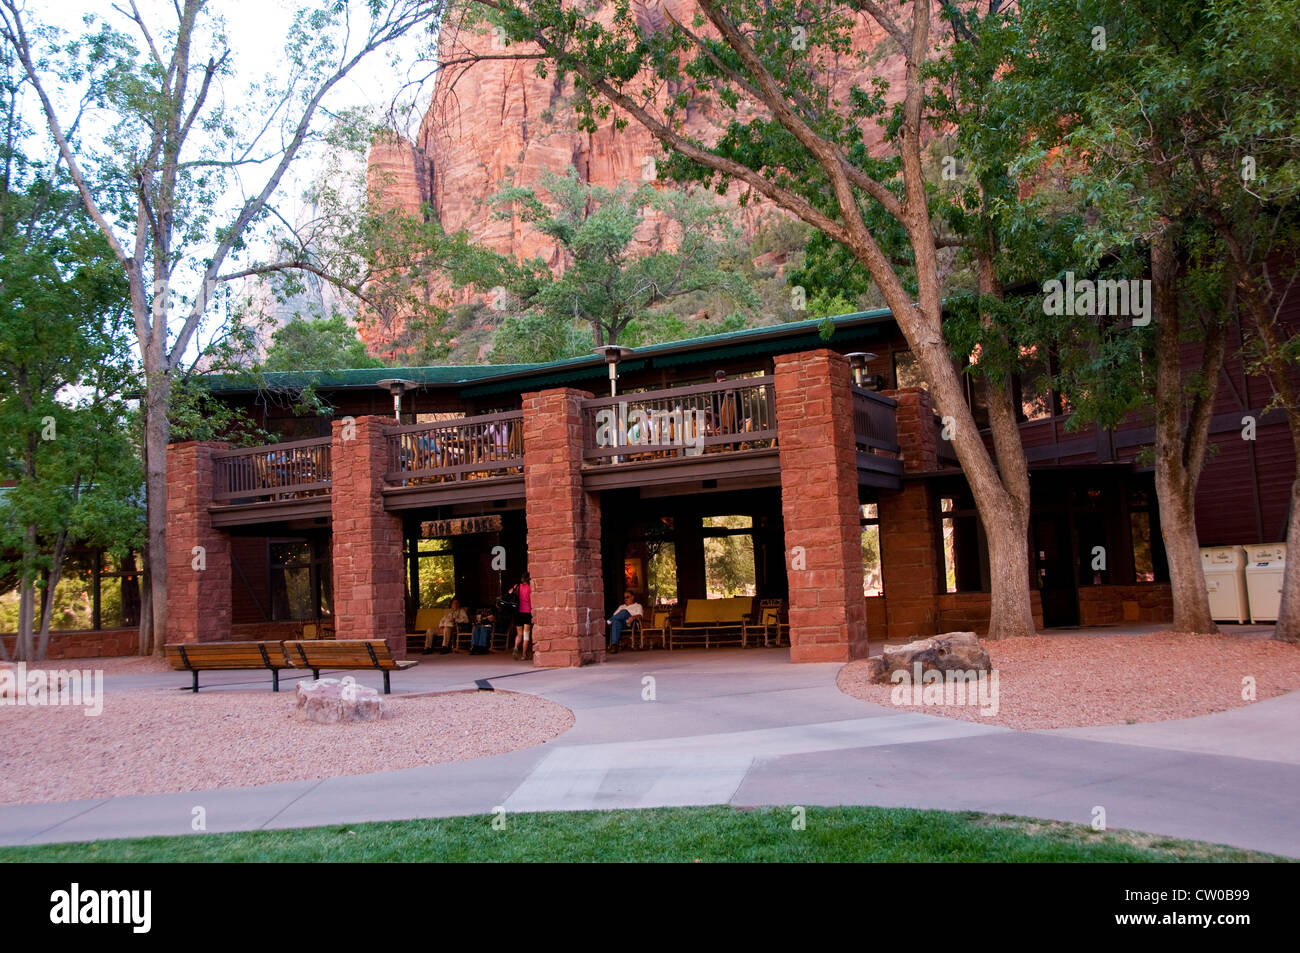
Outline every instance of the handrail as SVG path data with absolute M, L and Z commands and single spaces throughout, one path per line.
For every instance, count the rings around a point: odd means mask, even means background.
M 707 384 L 647 391 L 583 400 L 581 406 L 584 434 L 584 462 L 595 466 L 661 458 L 692 457 L 702 453 L 774 448 L 777 440 L 774 379 L 771 375 Z
M 895 399 L 852 385 L 854 405 L 853 411 L 855 439 L 860 452 L 896 455 L 900 449 L 897 433 L 896 410 L 898 403 Z
M 331 488 L 331 437 L 324 437 L 213 452 L 214 470 L 213 503 L 230 504 L 237 502 L 262 502 L 279 499 L 328 496 Z
M 388 447 L 388 461 L 384 479 L 388 485 L 403 486 L 433 482 L 457 482 L 468 479 L 501 477 L 522 473 L 523 455 L 523 411 L 509 411 L 503 413 L 483 415 L 386 428 Z

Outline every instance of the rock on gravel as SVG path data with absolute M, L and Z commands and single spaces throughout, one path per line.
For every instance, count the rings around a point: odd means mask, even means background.
M 881 656 L 874 656 L 868 659 L 871 681 L 878 683 L 890 683 L 894 672 L 900 670 L 913 673 L 917 664 L 921 671 L 965 671 L 988 672 L 991 666 L 989 653 L 983 648 L 974 632 L 953 632 L 896 646 L 886 646 Z
M 573 713 L 558 704 L 532 695 L 508 692 L 466 692 L 420 697 L 390 696 L 382 721 L 319 725 L 301 720 L 292 698 L 264 691 L 225 691 L 194 695 L 187 692 L 145 690 L 108 692 L 101 716 L 86 717 L 81 708 L 0 707 L 0 805 L 246 786 L 368 773 L 491 756 L 544 743 L 572 727 Z
M 329 678 L 300 682 L 296 689 L 296 703 L 305 720 L 321 724 L 376 721 L 382 719 L 384 712 L 383 700 L 376 689 L 357 685 L 352 677 L 345 676 L 342 680 Z
M 999 711 L 992 718 L 980 714 L 980 708 L 969 705 L 894 706 L 891 702 L 892 685 L 872 684 L 869 660 L 853 661 L 842 668 L 837 679 L 841 692 L 890 708 L 1028 730 L 1165 721 L 1224 711 L 1252 703 L 1245 686 L 1252 686 L 1257 701 L 1300 689 L 1300 646 L 1241 635 L 1192 635 L 1168 630 L 1144 635 L 1088 636 L 1053 635 L 982 642 L 999 677 Z

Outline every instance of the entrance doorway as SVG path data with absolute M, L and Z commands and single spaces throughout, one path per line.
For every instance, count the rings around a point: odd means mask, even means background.
M 1070 521 L 1068 515 L 1048 515 L 1033 517 L 1033 529 L 1035 568 L 1040 593 L 1044 627 L 1075 626 L 1080 620 L 1075 575 Z

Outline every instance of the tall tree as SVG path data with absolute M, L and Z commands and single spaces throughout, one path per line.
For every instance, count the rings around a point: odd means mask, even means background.
M 43 659 L 48 647 L 56 592 L 67 552 L 75 543 L 104 544 L 122 553 L 141 542 L 137 498 L 140 474 L 122 396 L 131 380 L 126 318 L 129 313 L 126 284 L 107 246 L 59 169 L 28 160 L 22 149 L 27 137 L 20 118 L 19 86 L 6 69 L 0 75 L 0 119 L 5 125 L 0 164 L 0 472 L 12 482 L 0 503 L 0 574 L 15 578 L 19 595 L 16 658 Z M 32 641 L 39 618 L 39 641 Z
M 322 103 L 341 80 L 376 51 L 438 18 L 439 0 L 329 2 L 295 11 L 280 72 L 235 101 L 225 101 L 224 88 L 234 82 L 234 55 L 221 22 L 204 0 L 181 0 L 172 6 L 175 22 L 150 24 L 133 0 L 113 11 L 125 18 L 125 33 L 94 14 L 84 35 L 67 41 L 49 27 L 33 23 L 21 0 L 0 0 L 0 35 L 35 91 L 48 129 L 92 219 L 103 233 L 128 283 L 139 359 L 144 373 L 144 447 L 148 525 L 147 556 L 151 604 L 142 611 L 142 629 L 152 628 L 155 651 L 163 649 L 166 600 L 166 462 L 168 399 L 173 380 L 207 315 L 216 285 L 249 274 L 303 267 L 297 258 L 240 265 L 238 258 L 249 258 L 250 229 L 275 213 L 272 201 L 286 172 L 305 146 L 321 138 L 326 118 Z M 89 108 L 111 130 L 97 146 L 82 139 L 82 116 Z M 55 96 L 65 90 L 80 101 L 63 110 Z
M 643 30 L 625 2 L 616 3 L 612 18 L 557 0 L 521 4 L 500 0 L 475 0 L 469 6 L 508 43 L 504 52 L 477 53 L 473 46 L 444 41 L 444 64 L 515 54 L 573 78 L 585 129 L 593 131 L 597 117 L 617 107 L 623 120 L 641 123 L 671 156 L 660 168 L 668 177 L 723 187 L 735 182 L 798 217 L 847 250 L 871 276 L 916 357 L 942 413 L 953 418 L 953 445 L 969 482 L 988 535 L 992 581 L 990 638 L 1034 634 L 1029 590 L 1027 483 L 1014 459 L 994 461 L 978 431 L 942 325 L 944 289 L 940 250 L 961 242 L 932 214 L 924 164 L 926 69 L 938 40 L 931 4 L 870 0 L 830 3 L 697 0 L 698 16 L 686 24 L 665 9 L 666 28 Z M 883 79 L 849 88 L 835 82 L 845 64 L 870 72 L 876 50 L 853 49 L 854 34 L 883 36 L 883 49 L 902 67 L 899 88 L 891 91 Z M 708 98 L 724 121 L 715 142 L 702 142 L 685 132 L 684 119 L 694 97 Z M 896 264 L 880 220 L 903 239 L 904 264 Z M 1019 435 L 1006 434 L 997 443 L 1009 447 Z
M 1246 202 L 1240 179 L 1243 144 L 1249 140 L 1277 157 L 1273 111 L 1283 102 L 1262 92 L 1272 73 L 1253 69 L 1253 50 L 1268 48 L 1277 19 L 1260 18 L 1236 4 L 1169 0 L 1134 7 L 1110 0 L 1026 0 L 1021 5 L 1022 41 L 1004 87 L 1006 95 L 1037 105 L 1029 159 L 1041 169 L 1048 163 L 1064 170 L 1088 212 L 1075 235 L 1080 259 L 1092 265 L 1119 250 L 1145 250 L 1154 302 L 1152 327 L 1131 337 L 1148 345 L 1149 393 L 1155 423 L 1153 458 L 1162 529 L 1173 591 L 1174 628 L 1189 632 L 1215 632 L 1204 584 L 1194 515 L 1198 482 L 1210 450 L 1209 429 L 1235 307 L 1244 301 L 1249 285 L 1232 262 L 1233 230 L 1221 227 L 1225 218 L 1258 222 L 1260 209 Z M 1198 342 L 1196 366 L 1184 366 L 1185 344 Z M 1265 105 L 1258 111 L 1250 107 L 1257 96 Z M 1114 382 L 1098 381 L 1102 392 Z
M 741 306 L 754 306 L 758 299 L 751 285 L 737 267 L 739 231 L 730 220 L 729 210 L 695 191 L 651 187 L 607 189 L 582 183 L 572 167 L 564 176 L 547 174 L 541 182 L 550 200 L 544 202 L 532 188 L 508 188 L 492 199 L 502 217 L 516 217 L 555 241 L 562 257 L 563 271 L 556 276 L 540 258 L 522 268 L 509 267 L 502 289 L 516 294 L 519 309 L 562 331 L 576 322 L 590 327 L 595 346 L 614 344 L 652 317 L 653 310 L 682 297 L 708 291 Z M 637 248 L 637 237 L 652 215 L 664 246 L 648 253 Z M 512 331 L 506 328 L 503 344 Z

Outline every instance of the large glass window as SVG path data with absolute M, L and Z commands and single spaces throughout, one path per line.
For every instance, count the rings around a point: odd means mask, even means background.
M 703 520 L 706 589 L 708 598 L 723 598 L 735 596 L 753 596 L 757 593 L 751 516 L 707 516 Z
M 320 539 L 276 539 L 269 543 L 269 565 L 272 620 L 298 620 L 318 618 L 329 614 L 331 606 L 331 582 L 326 551 L 327 547 Z
M 1130 494 L 1129 507 L 1129 518 L 1135 582 L 1156 582 L 1155 562 L 1152 545 L 1151 506 L 1149 494 L 1144 491 L 1134 491 Z
M 132 554 L 121 560 L 97 551 L 79 550 L 65 556 L 63 567 L 54 595 L 51 625 L 53 631 L 89 630 L 133 627 L 139 624 L 140 601 L 138 557 Z M 11 633 L 17 631 L 19 592 L 14 589 L 0 594 L 0 632 Z M 36 626 L 40 626 L 40 613 L 44 590 L 42 581 L 36 589 Z
M 456 595 L 455 563 L 450 539 L 417 539 L 416 544 L 416 566 L 415 571 L 417 599 L 417 608 L 438 608 L 450 606 L 451 601 Z
M 863 596 L 883 596 L 883 581 L 881 561 L 880 532 L 878 512 L 878 505 L 874 503 L 861 505 L 861 545 L 863 565 Z
M 928 390 L 928 384 L 925 379 L 918 362 L 910 350 L 893 351 L 894 376 L 896 388 L 911 387 L 920 387 Z
M 940 522 L 945 592 L 987 591 L 989 586 L 982 530 L 973 499 L 968 491 L 961 494 L 947 495 L 940 498 Z

